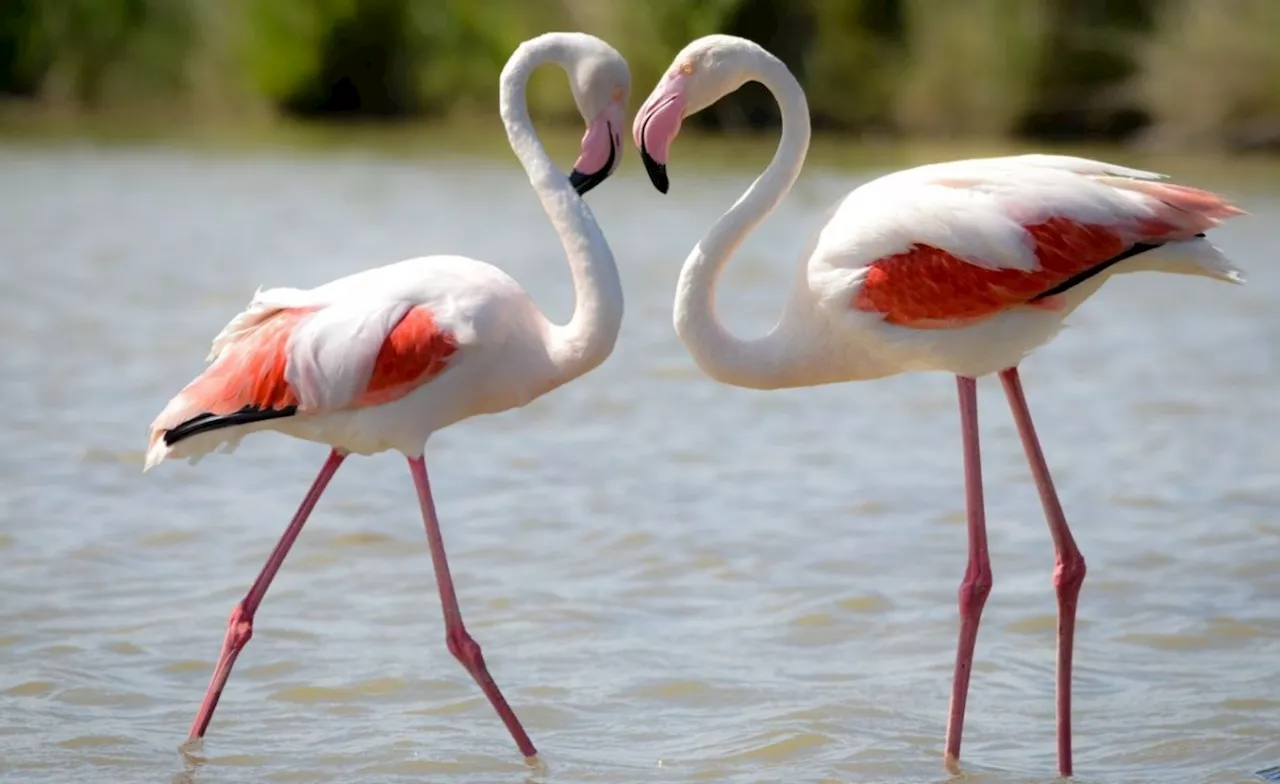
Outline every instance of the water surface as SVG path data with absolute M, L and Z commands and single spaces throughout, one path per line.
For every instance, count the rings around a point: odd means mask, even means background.
M 674 168 L 672 195 L 659 197 L 630 153 L 622 173 L 590 197 L 622 267 L 628 314 L 615 355 L 598 371 L 522 410 L 464 423 L 434 438 L 428 459 L 463 609 L 494 673 L 541 749 L 545 770 L 526 769 L 482 695 L 446 651 L 429 559 L 409 477 L 398 455 L 351 460 L 342 468 L 268 596 L 199 756 L 185 761 L 178 752 L 218 651 L 228 610 L 242 596 L 324 458 L 324 448 L 268 435 L 248 439 L 234 456 L 140 474 L 146 427 L 167 398 L 199 370 L 210 339 L 260 285 L 313 285 L 370 266 L 428 252 L 461 252 L 500 264 L 558 321 L 571 310 L 568 274 L 552 233 L 513 160 L 392 158 L 357 152 L 198 152 L 158 146 L 53 145 L 0 147 L 4 448 L 0 455 L 0 779 L 17 781 L 382 782 L 938 782 L 956 625 L 955 590 L 965 565 L 962 477 L 953 381 L 941 373 L 771 394 L 719 386 L 697 372 L 669 326 L 676 268 L 706 226 L 736 198 L 754 171 Z M 1256 217 L 1231 223 L 1216 236 L 1251 276 L 1247 287 L 1152 275 L 1116 279 L 1072 318 L 1072 327 L 1023 366 L 1025 383 L 1066 510 L 1089 564 L 1077 641 L 1077 775 L 1083 782 L 1241 782 L 1280 759 L 1280 449 L 1276 239 L 1280 193 L 1197 169 L 1197 182 L 1239 196 Z M 1049 535 L 997 383 L 980 384 L 994 585 L 979 641 L 963 758 L 972 782 L 1052 780 L 1054 615 Z M 775 320 L 798 253 L 828 204 L 869 172 L 815 169 L 744 249 L 723 280 L 722 316 L 740 334 L 760 333 Z

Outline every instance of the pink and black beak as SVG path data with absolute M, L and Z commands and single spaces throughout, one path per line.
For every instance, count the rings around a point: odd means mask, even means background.
M 670 146 L 680 130 L 686 104 L 684 91 L 686 75 L 678 71 L 669 75 L 658 85 L 637 114 L 633 127 L 634 138 L 649 177 L 655 188 L 663 194 L 668 192 L 669 180 L 666 168 L 669 158 Z
M 614 101 L 591 122 L 582 140 L 580 157 L 576 160 L 569 178 L 570 184 L 581 197 L 608 178 L 619 166 L 623 147 L 620 130 L 625 124 L 625 109 L 620 101 Z

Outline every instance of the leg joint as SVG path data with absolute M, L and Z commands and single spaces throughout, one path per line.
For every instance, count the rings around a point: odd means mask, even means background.
M 233 650 L 239 650 L 251 639 L 253 631 L 253 614 L 246 611 L 244 603 L 240 602 L 233 608 L 228 619 L 226 637 L 226 646 Z
M 1085 559 L 1076 551 L 1072 555 L 1059 556 L 1054 570 L 1053 583 L 1058 592 L 1074 592 L 1079 590 L 1084 581 L 1087 571 Z
M 464 628 L 449 629 L 446 635 L 446 644 L 451 654 L 466 668 L 470 671 L 486 669 L 480 645 L 474 640 Z
M 993 577 L 989 568 L 967 571 L 958 591 L 959 600 L 962 610 L 980 608 L 984 605 L 992 589 L 993 583 Z

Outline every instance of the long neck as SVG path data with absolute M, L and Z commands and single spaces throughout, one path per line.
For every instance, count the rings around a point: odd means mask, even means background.
M 510 142 L 558 236 L 566 254 L 573 279 L 575 306 L 571 320 L 565 325 L 547 324 L 546 347 L 555 368 L 555 381 L 561 384 L 598 366 L 611 353 L 620 329 L 623 313 L 623 291 L 614 259 L 591 211 L 550 158 L 532 126 L 526 101 L 527 84 L 532 73 L 540 66 L 551 61 L 567 68 L 574 56 L 573 35 L 551 33 L 523 43 L 507 62 L 500 79 L 500 112 Z
M 755 50 L 756 62 L 749 75 L 767 87 L 779 104 L 782 120 L 782 137 L 771 163 L 731 208 L 710 229 L 687 258 L 679 277 L 674 310 L 674 322 L 677 333 L 703 371 L 720 382 L 752 388 L 767 389 L 795 385 L 793 370 L 798 359 L 793 346 L 788 347 L 781 320 L 766 337 L 744 341 L 729 333 L 715 313 L 715 288 L 723 268 L 748 234 L 782 201 L 801 171 L 810 140 L 809 109 L 801 86 L 781 61 L 762 50 Z

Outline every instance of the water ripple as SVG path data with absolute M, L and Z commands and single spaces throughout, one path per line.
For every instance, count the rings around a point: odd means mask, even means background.
M 164 400 L 200 369 L 209 338 L 259 285 L 309 285 L 433 249 L 495 260 L 559 321 L 573 306 L 560 249 L 513 162 L 252 155 L 216 158 L 175 150 L 72 148 L 0 149 L 0 256 L 12 266 L 0 313 L 7 372 L 0 375 L 9 439 L 0 460 L 0 777 L 17 781 L 338 782 L 938 782 L 956 629 L 956 591 L 965 567 L 964 503 L 953 385 L 934 375 L 766 394 L 717 385 L 699 373 L 669 328 L 676 267 L 703 230 L 750 182 L 749 172 L 712 173 L 662 200 L 630 168 L 590 196 L 626 281 L 629 314 L 615 353 L 599 370 L 520 411 L 465 423 L 434 438 L 429 460 L 460 602 L 491 669 L 541 748 L 542 768 L 524 766 L 484 698 L 447 650 L 424 534 L 403 460 L 389 455 L 345 464 L 270 590 L 205 743 L 177 751 L 210 675 L 230 609 L 244 594 L 324 458 L 317 446 L 264 437 L 247 439 L 235 455 L 140 475 L 144 429 Z M 1280 606 L 1276 327 L 1280 274 L 1270 260 L 1278 201 L 1259 197 L 1251 219 L 1223 228 L 1219 244 L 1250 270 L 1248 287 L 1146 275 L 1113 281 L 1073 318 L 1074 327 L 1024 365 L 1026 385 L 1059 490 L 1091 570 L 1080 600 L 1075 704 L 1079 782 L 1241 782 L 1280 759 Z M 1055 612 L 1052 545 L 998 385 L 980 384 L 990 544 L 995 581 L 979 639 L 965 740 L 965 782 L 1052 781 Z M 802 235 L 857 176 L 812 171 L 726 272 L 718 305 L 732 330 L 759 335 L 775 321 Z

